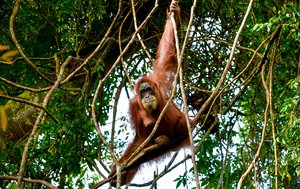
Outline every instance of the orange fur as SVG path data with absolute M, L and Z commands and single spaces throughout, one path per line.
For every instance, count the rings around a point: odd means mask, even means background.
M 169 97 L 170 92 L 175 73 L 177 69 L 177 62 L 174 50 L 174 29 L 170 18 L 168 18 L 165 25 L 165 29 L 157 51 L 157 59 L 153 65 L 153 74 L 140 78 L 135 86 L 136 94 L 130 101 L 130 118 L 135 131 L 135 136 L 131 144 L 129 144 L 124 153 L 119 160 L 119 163 L 122 163 L 129 158 L 132 153 L 142 144 L 150 134 L 160 113 L 166 104 Z M 162 144 L 159 148 L 146 153 L 133 164 L 126 168 L 121 175 L 121 185 L 130 183 L 141 164 L 161 157 L 170 151 L 177 150 L 184 146 L 189 145 L 188 135 L 186 135 L 187 131 L 187 123 L 184 115 L 172 101 L 163 116 L 162 119 L 154 136 L 146 147 L 156 144 Z M 140 85 L 146 81 L 151 87 L 158 101 L 158 106 L 156 110 L 149 112 L 143 106 L 139 92 Z M 175 12 L 175 16 L 178 16 L 180 11 L 179 7 L 176 2 L 170 6 L 171 11 Z M 176 141 L 176 143 L 169 145 L 163 145 L 165 142 Z M 111 183 L 114 187 L 117 184 L 114 178 Z M 110 175 L 111 176 L 116 172 L 114 167 Z

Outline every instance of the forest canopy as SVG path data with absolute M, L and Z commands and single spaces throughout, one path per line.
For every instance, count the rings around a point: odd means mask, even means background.
M 0 180 L 0 188 L 109 188 L 107 177 L 114 162 L 121 155 L 132 136 L 131 123 L 124 106 L 134 94 L 133 87 L 139 77 L 149 74 L 163 30 L 170 1 L 142 0 L 138 1 L 74 0 L 16 0 L 12 1 L 0 1 Z M 232 0 L 194 1 L 180 0 L 181 14 L 177 30 L 179 42 L 180 71 L 184 76 L 177 78 L 176 91 L 173 99 L 181 110 L 187 108 L 189 117 L 199 119 L 193 131 L 194 148 L 185 149 L 183 157 L 173 153 L 163 162 L 155 162 L 164 168 L 147 174 L 144 183 L 133 180 L 131 187 L 158 188 L 161 180 L 171 173 L 175 174 L 174 179 L 166 181 L 179 188 L 281 188 L 287 189 L 300 187 L 300 30 L 300 3 L 295 0 L 240 1 Z M 184 166 L 179 173 L 173 170 L 179 166 Z

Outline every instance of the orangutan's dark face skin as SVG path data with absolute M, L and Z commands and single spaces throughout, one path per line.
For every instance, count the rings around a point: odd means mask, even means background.
M 157 109 L 158 105 L 158 100 L 155 93 L 151 87 L 151 85 L 149 83 L 145 82 L 140 85 L 139 92 L 141 99 L 141 101 L 145 109 L 150 113 Z

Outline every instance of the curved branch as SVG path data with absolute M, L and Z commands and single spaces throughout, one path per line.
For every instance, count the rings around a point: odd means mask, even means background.
M 91 107 L 92 107 L 92 116 L 96 130 L 100 138 L 104 144 L 109 150 L 109 151 L 111 154 L 114 161 L 117 161 L 117 159 L 114 154 L 113 151 L 113 150 L 109 144 L 105 139 L 99 127 L 98 120 L 96 114 L 95 108 L 97 100 L 100 90 L 103 86 L 102 85 L 104 78 L 106 79 L 111 72 L 111 71 L 107 73 L 107 75 L 101 80 L 100 80 L 95 92 Z M 113 26 L 119 15 L 121 10 L 122 0 L 120 0 L 119 3 L 118 11 L 110 27 L 106 33 L 105 36 L 103 39 L 91 55 L 87 58 L 83 64 L 87 63 L 89 59 L 93 57 L 98 51 L 102 46 L 102 45 L 104 42 L 104 38 L 106 38 L 107 38 L 110 33 Z M 80 68 L 79 66 L 73 73 Z M 99 186 L 96 186 L 100 183 L 98 183 L 94 186 L 97 187 Z M 116 65 L 112 65 L 114 66 L 110 69 L 112 70 L 112 68 Z
M 36 92 L 41 92 L 49 90 L 51 87 L 49 87 L 38 89 L 33 88 L 20 85 L 4 78 L 2 77 L 0 77 L 0 80 L 7 83 L 8 84 L 9 84 L 16 87 L 27 91 Z
M 195 40 L 190 41 L 190 44 L 194 42 L 199 41 L 211 40 L 217 42 L 222 43 L 228 46 L 232 46 L 234 45 L 223 40 L 212 38 L 206 37 L 204 38 L 199 38 Z M 236 46 L 237 49 L 246 50 L 256 54 L 258 57 L 262 58 L 263 56 L 263 55 L 257 52 L 253 49 L 246 47 L 240 46 Z
M 58 189 L 58 188 L 47 182 L 43 180 L 34 179 L 26 178 L 25 178 L 20 179 L 25 182 L 31 183 L 35 183 L 38 184 L 43 185 L 51 189 Z M 0 176 L 0 180 L 13 180 L 17 181 L 18 179 L 18 177 L 16 176 Z
M 193 121 L 196 120 L 194 121 L 198 120 L 204 111 L 213 100 L 217 94 L 223 83 L 225 79 L 229 69 L 234 56 L 234 55 L 238 40 L 243 28 L 245 25 L 246 20 L 249 14 L 252 7 L 253 1 L 254 0 L 251 0 L 249 3 L 248 7 L 242 22 L 236 35 L 234 41 L 230 54 L 229 59 L 228 57 L 227 63 L 221 76 L 221 77 L 212 93 L 209 97 L 204 103 L 200 109 L 197 113 Z
M 145 52 L 148 57 L 153 64 L 154 61 L 149 52 L 147 49 L 147 48 L 143 42 L 143 41 L 139 33 L 137 33 L 137 36 L 140 43 L 142 47 L 142 48 Z M 132 11 L 133 15 L 134 23 L 135 30 L 137 30 L 138 27 L 137 26 L 136 12 L 135 9 L 134 0 L 131 0 L 132 7 Z
M 62 81 L 62 84 L 66 83 L 78 72 L 95 56 L 107 41 L 108 38 L 111 32 L 113 27 L 119 16 L 121 11 L 122 0 L 119 1 L 119 6 L 118 11 L 111 24 L 107 30 L 104 36 L 96 48 L 85 60 L 82 64 L 78 67 Z
M 9 29 L 11 36 L 12 40 L 17 48 L 21 55 L 29 66 L 30 66 L 42 77 L 47 81 L 52 84 L 54 83 L 42 73 L 39 70 L 28 58 L 22 49 L 16 38 L 16 36 L 14 30 L 14 23 L 16 15 L 20 6 L 20 0 L 16 0 L 13 10 L 13 11 L 10 17 L 9 25 Z
M 197 189 L 200 189 L 200 182 L 199 180 L 197 166 L 195 156 L 195 149 L 192 131 L 192 126 L 188 115 L 188 111 L 186 97 L 183 81 L 182 64 L 182 60 L 186 43 L 188 39 L 187 34 L 189 33 L 194 15 L 194 11 L 196 6 L 197 1 L 195 0 L 194 1 L 193 5 L 191 8 L 191 12 L 189 25 L 187 30 L 183 46 L 181 53 L 180 51 L 177 30 L 176 22 L 174 17 L 174 13 L 171 14 L 171 18 L 173 25 L 174 31 L 175 43 L 177 58 L 179 74 L 180 82 L 180 88 L 183 102 L 184 106 L 184 113 L 187 124 L 189 139 L 190 139 L 191 151 L 191 155 L 194 171 L 194 175 L 196 182 Z
M 245 172 L 240 178 L 237 187 L 237 189 L 240 189 L 242 186 L 243 181 L 245 178 L 250 172 L 255 165 L 256 162 L 260 154 L 261 149 L 264 142 L 264 140 L 267 124 L 268 116 L 268 112 L 270 104 L 270 92 L 265 82 L 264 75 L 265 65 L 267 64 L 263 64 L 262 66 L 261 77 L 263 85 L 265 89 L 266 97 L 266 104 L 264 116 L 264 124 L 261 136 L 261 140 L 256 153 L 254 157 L 254 158 L 251 163 L 248 167 L 248 168 Z
M 152 15 L 158 6 L 158 4 L 157 0 L 156 1 L 155 5 L 149 14 L 141 24 L 138 28 L 133 34 L 131 38 L 131 39 L 117 59 L 111 68 L 104 77 L 100 80 L 96 90 L 95 93 L 92 104 L 92 115 L 97 132 L 100 137 L 108 148 L 111 153 L 114 160 L 116 162 L 117 160 L 113 153 L 113 152 L 109 145 L 104 138 L 99 127 L 95 111 L 95 106 L 100 89 L 102 88 L 104 83 L 118 64 L 123 56 L 124 56 L 133 42 L 137 34 L 142 28 Z M 142 148 L 138 148 L 136 152 L 132 154 L 131 158 L 127 159 L 129 160 L 142 150 Z M 146 140 L 140 147 L 144 146 L 148 143 L 150 139 L 148 140 Z M 128 162 L 124 162 L 125 165 Z M 153 135 L 154 135 L 154 133 L 155 131 L 154 130 Z
M 59 123 L 59 120 L 54 117 L 54 115 L 53 115 L 44 107 L 37 103 L 31 102 L 27 100 L 20 98 L 13 97 L 5 95 L 0 95 L 0 98 L 3 98 L 11 100 L 18 102 L 27 104 L 38 108 L 43 110 L 44 111 L 57 123 Z
M 24 148 L 23 155 L 22 153 L 22 158 L 19 170 L 17 186 L 16 187 L 17 189 L 21 189 L 21 182 L 23 177 L 25 164 L 26 164 L 27 155 L 28 153 L 29 147 L 34 137 L 35 133 L 37 130 L 39 124 L 44 116 L 45 111 L 42 109 L 39 114 L 33 127 L 32 131 Z M 55 90 L 56 90 L 59 85 L 61 81 L 63 76 L 64 70 L 68 63 L 71 61 L 72 57 L 70 55 L 62 65 L 58 76 L 56 81 L 52 87 L 46 95 L 42 104 L 45 109 L 51 97 L 51 96 Z

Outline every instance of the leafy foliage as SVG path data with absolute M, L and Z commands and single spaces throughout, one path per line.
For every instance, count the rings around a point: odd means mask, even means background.
M 157 9 L 139 33 L 152 58 L 148 57 L 137 39 L 129 42 L 135 31 L 131 3 L 122 1 L 118 15 L 118 1 L 55 0 L 41 1 L 21 1 L 15 19 L 11 20 L 16 1 L 0 1 L 0 105 L 0 188 L 14 188 L 17 184 L 4 176 L 18 176 L 25 147 L 42 107 L 47 111 L 39 123 L 28 151 L 23 177 L 45 181 L 60 188 L 89 188 L 105 178 L 113 160 L 111 152 L 104 142 L 108 143 L 115 154 L 120 155 L 130 138 L 130 123 L 125 106 L 132 95 L 132 83 L 151 70 L 151 59 L 155 58 L 156 48 L 162 32 L 166 17 L 165 12 L 171 2 L 161 0 Z M 245 178 L 242 185 L 248 188 L 276 188 L 276 170 L 278 188 L 299 188 L 300 136 L 300 67 L 299 63 L 300 21 L 300 7 L 297 1 L 276 1 L 255 1 L 239 39 L 235 55 L 218 95 L 201 116 L 199 122 L 194 131 L 194 138 L 196 149 L 196 165 L 201 186 L 205 188 L 236 188 L 238 182 L 253 160 L 263 138 L 263 144 L 253 168 Z M 182 62 L 187 99 L 191 116 L 196 114 L 215 89 L 223 73 L 235 37 L 246 11 L 248 4 L 241 1 L 200 1 L 196 8 L 192 28 Z M 189 162 L 186 169 L 176 175 L 174 188 L 195 187 L 195 176 L 192 166 Z M 181 0 L 181 23 L 178 29 L 181 46 L 186 32 L 190 15 L 191 1 Z M 138 26 L 142 23 L 154 7 L 154 1 L 136 1 L 136 16 Z M 48 95 L 58 77 L 63 65 L 69 56 L 73 57 L 62 74 L 63 79 L 52 95 Z M 41 188 L 37 182 L 23 182 L 23 188 Z M 210 135 L 198 128 L 208 125 L 216 125 Z M 179 91 L 175 100 L 180 105 L 183 100 Z M 115 63 L 127 44 L 126 52 L 119 62 Z M 174 170 L 168 167 L 161 174 Z M 96 131 L 97 124 L 103 137 Z M 10 27 L 10 21 L 14 22 L 14 28 Z M 264 82 L 271 93 L 268 95 Z M 49 103 L 43 103 L 49 96 Z M 13 29 L 15 37 L 10 33 Z M 15 40 L 20 44 L 19 48 Z M 25 53 L 25 57 L 19 49 Z

